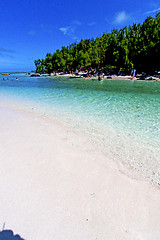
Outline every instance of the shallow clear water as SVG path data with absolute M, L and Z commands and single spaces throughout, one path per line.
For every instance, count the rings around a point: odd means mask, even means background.
M 92 137 L 96 138 L 100 141 L 102 140 L 104 148 L 107 148 L 107 140 L 108 132 L 112 133 L 116 133 L 115 137 L 121 135 L 126 139 L 132 141 L 142 142 L 157 149 L 159 148 L 160 138 L 159 130 L 160 116 L 160 82 L 146 81 L 135 81 L 134 83 L 124 80 L 105 80 L 101 82 L 95 80 L 75 79 L 71 79 L 64 77 L 31 77 L 26 74 L 11 74 L 8 81 L 2 81 L 0 78 L 0 101 L 11 102 L 25 108 L 40 112 L 42 114 L 52 116 L 60 119 L 66 123 L 71 125 L 77 129 L 84 132 Z M 18 77 L 18 82 L 14 79 Z

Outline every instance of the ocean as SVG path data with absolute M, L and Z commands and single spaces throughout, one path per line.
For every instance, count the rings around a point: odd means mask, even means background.
M 8 76 L 1 76 L 0 83 L 0 102 L 7 104 L 26 111 L 35 112 L 44 116 L 56 119 L 62 122 L 66 125 L 72 128 L 81 134 L 85 134 L 89 139 L 109 157 L 113 159 L 120 164 L 124 164 L 127 168 L 136 170 L 144 177 L 159 185 L 160 183 L 160 166 L 159 162 L 160 148 L 160 82 L 150 81 L 136 81 L 132 82 L 127 80 L 105 80 L 101 81 L 89 79 L 73 79 L 66 77 L 55 77 L 51 76 L 33 77 L 25 73 L 11 74 Z M 5 81 L 1 80 L 4 77 Z

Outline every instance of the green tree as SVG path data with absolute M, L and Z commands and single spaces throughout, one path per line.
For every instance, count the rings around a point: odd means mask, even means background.
M 159 70 L 160 65 L 158 60 L 160 56 L 160 13 L 158 13 L 155 18 L 151 17 L 147 17 L 143 23 L 144 24 L 135 24 L 135 23 L 131 26 L 125 27 L 119 30 L 113 29 L 111 33 L 103 33 L 103 35 L 94 39 L 83 39 L 78 43 L 75 42 L 66 47 L 62 46 L 61 50 L 57 49 L 53 54 L 49 53 L 48 52 L 45 59 L 38 59 L 34 61 L 36 67 L 36 71 L 42 72 L 46 72 L 50 73 L 53 71 L 70 71 L 74 70 L 78 68 L 83 69 L 92 67 L 93 68 L 97 68 L 97 70 L 112 71 L 119 71 L 121 68 L 127 71 L 134 66 L 138 71 L 144 71 L 149 73 L 155 70 Z

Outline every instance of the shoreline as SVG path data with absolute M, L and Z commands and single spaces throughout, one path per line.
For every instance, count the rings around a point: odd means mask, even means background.
M 94 147 L 105 155 L 106 155 L 116 163 L 119 168 L 129 176 L 140 180 L 148 182 L 158 188 L 160 187 L 159 168 L 158 162 L 159 156 L 159 149 L 157 144 L 151 144 L 148 140 L 147 142 L 143 139 L 136 136 L 132 133 L 126 133 L 114 128 L 110 124 L 106 129 L 100 125 L 95 124 L 94 120 L 88 126 L 88 120 L 84 119 L 79 119 L 74 116 L 74 120 L 72 123 L 72 119 L 66 115 L 55 115 L 46 114 L 42 112 L 37 108 L 30 106 L 29 108 L 16 102 L 12 101 L 12 103 L 6 102 L 1 102 L 0 105 L 13 110 L 29 114 L 55 122 L 66 128 L 68 128 L 75 132 L 80 136 L 85 136 L 88 140 Z M 92 136 L 91 132 L 95 133 Z M 106 134 L 100 134 L 104 132 Z M 99 128 L 101 129 L 99 132 Z
M 119 76 L 114 74 L 113 75 L 109 75 L 109 76 L 104 75 L 103 79 L 102 79 L 98 81 L 109 80 L 126 80 L 134 82 L 135 81 L 148 81 L 152 82 L 154 81 L 158 82 L 160 81 L 160 77 L 152 76 L 147 77 L 144 79 L 140 79 L 140 77 L 134 77 L 134 80 L 133 78 L 132 80 L 130 75 L 123 76 L 119 75 Z M 46 74 L 35 73 L 35 75 L 31 77 L 39 77 L 43 76 L 48 77 L 46 76 L 55 77 L 64 77 L 81 79 L 85 79 L 98 80 L 98 76 L 94 77 L 96 76 L 85 77 L 81 75 L 83 74 L 78 75 L 72 74 L 67 74 L 69 73 L 66 74 L 56 73 L 56 75 L 54 74 L 48 74 L 44 73 Z M 17 75 L 14 73 L 10 73 L 9 75 L 11 74 L 12 77 L 12 74 Z M 20 72 L 16 74 L 21 74 L 21 72 Z M 26 73 L 27 75 L 31 73 Z
M 8 106 L 12 106 L 28 112 L 35 113 L 46 116 L 55 120 L 59 120 L 67 126 L 71 127 L 82 134 L 87 135 L 90 141 L 92 141 L 103 153 L 108 155 L 112 158 L 119 164 L 120 161 L 129 171 L 133 169 L 141 174 L 146 181 L 149 181 L 158 186 L 160 182 L 159 172 L 160 170 L 158 162 L 159 158 L 159 150 L 158 146 L 159 141 L 156 133 L 155 138 L 149 137 L 151 135 L 145 136 L 144 132 L 139 132 L 139 128 L 141 128 L 141 121 L 139 125 L 135 125 L 133 130 L 130 131 L 130 126 L 132 126 L 132 122 L 135 123 L 134 118 L 129 122 L 131 118 L 125 118 L 129 120 L 126 120 L 122 119 L 127 125 L 127 121 L 130 123 L 126 126 L 129 128 L 125 130 L 125 125 L 123 123 L 122 127 L 118 124 L 113 123 L 109 121 L 101 124 L 101 119 L 100 121 L 96 119 L 85 116 L 85 114 L 79 115 L 77 111 L 72 115 L 71 109 L 64 111 L 64 109 L 56 109 L 50 111 L 50 105 L 44 104 L 44 106 L 41 106 L 41 102 L 35 103 L 29 100 L 33 98 L 31 96 L 28 100 L 22 95 L 17 98 L 13 97 L 15 93 L 12 91 L 10 95 L 10 100 L 7 95 L 2 95 L 1 99 L 2 103 L 8 104 Z M 132 83 L 122 81 L 121 83 L 128 84 L 132 87 Z M 133 110 L 138 113 L 137 107 Z M 154 87 L 156 85 L 159 83 L 153 83 Z M 82 79 L 82 84 L 86 81 Z M 114 84 L 114 79 L 110 81 Z M 78 109 L 77 108 L 77 103 L 74 110 Z M 115 120 L 119 116 L 114 116 Z M 81 81 L 75 81 L 79 84 Z M 39 81 L 39 77 L 35 80 Z M 137 102 L 137 106 L 139 106 L 139 102 Z M 63 76 L 62 79 L 63 82 Z
M 1 201 L 0 210 L 1 214 L 0 218 L 0 222 L 6 224 L 6 228 L 18 233 L 26 240 L 42 240 L 47 237 L 48 240 L 57 239 L 69 239 L 73 240 L 88 239 L 116 239 L 118 235 L 119 240 L 125 239 L 129 240 L 137 238 L 142 239 L 151 239 L 158 240 L 160 233 L 159 225 L 160 197 L 160 190 L 150 183 L 130 176 L 128 177 L 124 166 L 119 167 L 110 157 L 105 155 L 90 142 L 86 137 L 81 135 L 57 121 L 35 114 L 5 106 L 1 103 L 0 108 L 1 115 L 0 122 L 1 133 L 0 138 L 1 161 L 0 188 Z
M 130 75 L 122 76 L 112 75 L 106 76 L 106 74 L 102 80 L 121 80 L 136 81 L 160 81 L 160 78 L 159 77 L 151 76 L 143 80 L 138 77 L 134 77 L 134 80 L 133 78 L 132 80 Z M 97 77 L 93 76 L 89 77 L 79 77 L 82 75 L 68 74 L 61 74 L 57 73 L 56 75 L 52 75 L 50 76 L 59 77 L 66 77 L 73 78 L 71 77 L 75 78 L 74 77 L 78 79 L 82 79 L 80 78 L 87 79 L 91 79 L 98 80 L 98 75 Z

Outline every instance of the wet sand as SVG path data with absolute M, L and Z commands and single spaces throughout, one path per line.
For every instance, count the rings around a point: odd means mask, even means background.
M 159 221 L 160 223 L 160 190 L 148 182 L 143 181 L 141 178 L 136 178 L 130 174 L 125 174 L 125 167 L 120 169 L 111 157 L 105 155 L 90 142 L 87 138 L 68 128 L 61 123 L 40 115 L 30 113 L 4 106 L 0 106 L 0 206 L 0 227 L 2 228 L 5 222 L 5 229 L 11 229 L 16 233 L 20 234 L 25 240 L 76 240 L 80 240 L 84 239 L 89 240 L 122 240 L 149 239 L 159 240 L 160 232 Z

